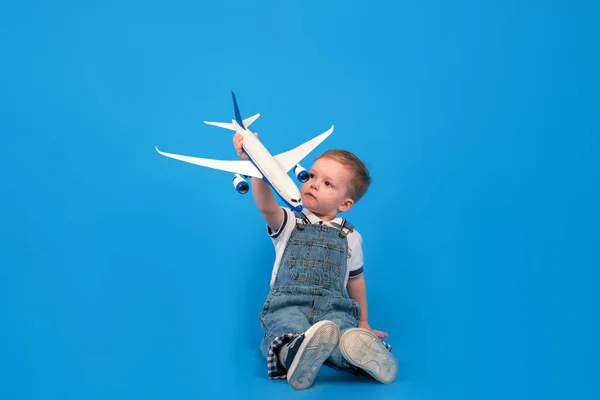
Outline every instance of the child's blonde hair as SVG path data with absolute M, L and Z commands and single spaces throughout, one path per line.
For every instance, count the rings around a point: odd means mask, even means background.
M 351 170 L 353 177 L 350 183 L 348 191 L 348 195 L 356 203 L 362 198 L 369 188 L 371 181 L 370 174 L 365 164 L 354 154 L 348 151 L 339 149 L 333 149 L 325 152 L 318 156 L 317 159 L 326 158 L 334 160 L 347 167 Z

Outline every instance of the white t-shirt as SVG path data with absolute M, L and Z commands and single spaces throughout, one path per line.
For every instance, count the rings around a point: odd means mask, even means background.
M 285 213 L 281 227 L 274 233 L 267 224 L 267 231 L 273 242 L 276 253 L 276 257 L 273 268 L 270 286 L 273 287 L 286 245 L 296 224 L 296 216 L 292 210 L 282 207 Z M 347 235 L 348 249 L 348 255 L 345 282 L 343 287 L 346 287 L 348 280 L 362 275 L 364 262 L 362 248 L 362 237 L 355 229 Z M 323 221 L 309 210 L 305 208 L 302 212 L 312 224 L 318 223 L 333 226 L 330 222 L 333 222 L 341 225 L 344 220 L 340 217 L 335 217 L 332 221 Z

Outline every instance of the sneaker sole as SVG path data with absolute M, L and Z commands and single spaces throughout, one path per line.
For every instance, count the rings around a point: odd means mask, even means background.
M 398 372 L 398 365 L 397 361 L 375 334 L 365 329 L 357 328 L 352 328 L 345 332 L 340 341 L 340 350 L 344 357 L 353 365 L 364 370 L 377 380 L 385 384 L 390 383 L 396 379 Z
M 338 326 L 334 323 L 330 321 L 322 321 L 315 324 L 305 332 L 305 338 L 299 349 L 296 357 L 288 370 L 287 379 L 289 383 L 294 389 L 301 390 L 309 388 L 313 383 L 320 368 L 337 346 L 340 338 L 340 332 Z

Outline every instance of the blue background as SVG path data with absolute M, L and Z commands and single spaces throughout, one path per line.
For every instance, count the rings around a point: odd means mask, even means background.
M 277 396 L 412 399 L 501 399 L 598 398 L 598 248 L 600 67 L 599 2 L 590 1 L 422 1 L 349 3 L 344 1 L 199 2 L 101 1 L 4 2 L 0 16 L 0 133 L 2 139 L 0 225 L 0 399 L 196 399 L 218 394 L 260 398 Z M 233 116 L 230 91 L 235 90 L 243 116 L 263 114 L 253 126 L 272 153 L 284 152 L 335 125 L 334 134 L 303 162 L 308 167 L 319 152 L 340 146 L 355 152 L 370 166 L 374 181 L 370 192 L 346 215 L 363 235 L 371 326 L 388 332 L 403 371 L 392 385 L 382 385 L 324 368 L 309 392 L 294 392 L 285 381 L 269 381 L 258 349 L 262 332 L 256 317 L 267 293 L 274 252 L 251 196 L 236 194 L 228 174 L 160 157 L 153 148 L 200 157 L 235 159 L 230 132 L 202 124 L 203 120 L 229 121 Z

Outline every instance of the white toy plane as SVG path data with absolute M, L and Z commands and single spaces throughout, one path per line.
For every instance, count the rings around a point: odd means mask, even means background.
M 164 156 L 197 165 L 229 172 L 234 174 L 233 184 L 238 193 L 244 194 L 248 192 L 249 186 L 247 182 L 242 176 L 246 178 L 251 177 L 262 179 L 268 183 L 285 203 L 294 211 L 302 211 L 303 208 L 300 191 L 288 173 L 295 165 L 294 174 L 299 181 L 303 183 L 309 179 L 309 173 L 299 163 L 303 159 L 333 132 L 333 124 L 329 130 L 289 151 L 272 156 L 260 141 L 248 128 L 261 114 L 257 114 L 242 121 L 234 92 L 232 93 L 235 115 L 235 119 L 230 123 L 213 122 L 203 121 L 207 124 L 231 130 L 241 134 L 243 138 L 243 148 L 248 157 L 248 161 L 244 160 L 218 160 L 199 158 L 162 152 L 155 146 L 157 152 Z

